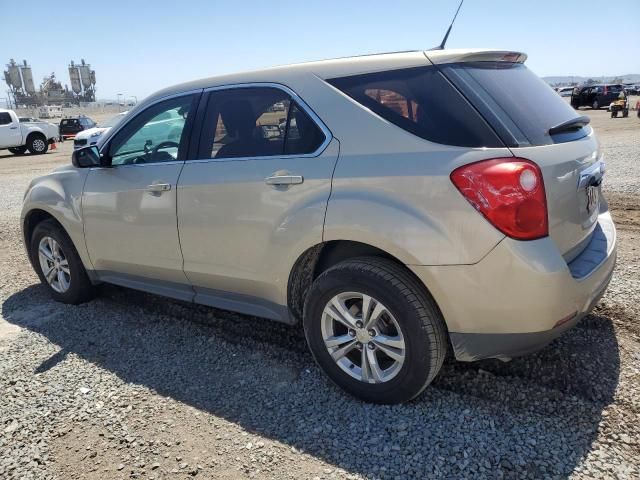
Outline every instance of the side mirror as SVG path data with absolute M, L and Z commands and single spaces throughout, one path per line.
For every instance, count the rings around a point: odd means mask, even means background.
M 80 168 L 85 168 L 96 167 L 101 165 L 100 156 L 100 152 L 96 146 L 89 146 L 74 151 L 72 154 L 72 163 L 75 167 Z

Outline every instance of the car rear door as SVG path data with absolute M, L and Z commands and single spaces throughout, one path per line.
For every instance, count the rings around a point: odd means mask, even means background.
M 178 236 L 176 214 L 176 185 L 186 157 L 192 120 L 199 93 L 190 93 L 171 98 L 151 105 L 124 124 L 100 149 L 111 165 L 90 170 L 84 187 L 82 203 L 86 244 L 94 269 L 102 280 L 131 287 L 154 291 L 164 295 L 191 300 L 193 292 L 183 272 L 182 265 L 183 261 Z M 173 122 L 164 122 L 160 129 L 156 120 L 169 111 L 176 113 Z M 176 128 L 179 132 L 178 138 L 174 137 Z
M 197 302 L 280 320 L 286 316 L 286 291 L 289 272 L 298 255 L 308 246 L 322 241 L 322 229 L 331 183 L 331 178 L 338 154 L 338 145 L 326 128 L 301 99 L 290 90 L 279 85 L 265 84 L 214 90 L 207 93 L 206 108 L 201 121 L 203 128 L 196 160 L 187 161 L 180 177 L 178 189 L 178 226 L 184 261 L 184 272 L 195 288 Z

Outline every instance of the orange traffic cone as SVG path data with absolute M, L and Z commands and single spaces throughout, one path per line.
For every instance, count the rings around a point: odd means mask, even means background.
M 57 148 L 56 143 L 52 143 L 50 149 L 51 150 L 56 150 Z

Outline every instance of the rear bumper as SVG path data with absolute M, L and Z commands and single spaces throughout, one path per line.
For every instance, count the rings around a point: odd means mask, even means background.
M 467 361 L 489 358 L 508 358 L 533 352 L 543 347 L 577 323 L 583 316 L 590 312 L 604 293 L 613 273 L 616 259 L 616 232 L 609 211 L 600 213 L 592 239 L 583 252 L 568 265 L 551 239 L 547 238 L 526 242 L 506 238 L 478 263 L 473 265 L 441 266 L 410 266 L 414 272 L 430 290 L 442 312 L 448 327 L 453 348 L 457 359 Z

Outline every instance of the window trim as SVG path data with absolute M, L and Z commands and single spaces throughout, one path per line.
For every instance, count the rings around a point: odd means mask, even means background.
M 107 154 L 112 140 L 119 132 L 125 128 L 139 116 L 151 108 L 162 102 L 185 96 L 193 95 L 194 112 L 192 121 L 190 125 L 185 124 L 185 130 L 189 129 L 187 133 L 190 138 L 186 142 L 186 152 L 187 156 L 191 147 L 191 137 L 196 128 L 200 128 L 196 123 L 196 117 L 202 98 L 203 89 L 196 89 L 177 93 L 161 97 L 146 105 L 141 105 L 140 110 L 133 115 L 127 114 L 127 121 L 120 123 L 116 129 L 111 128 L 103 143 L 99 146 L 99 150 L 101 157 Z M 136 167 L 148 167 L 162 165 L 167 165 L 184 164 L 186 159 L 172 161 L 151 163 L 127 164 L 91 167 L 90 170 L 119 168 Z
M 256 88 L 273 88 L 281 90 L 290 96 L 292 102 L 296 102 L 301 109 L 305 112 L 322 132 L 324 135 L 325 139 L 314 152 L 303 154 L 292 154 L 270 155 L 241 157 L 194 159 L 186 159 L 185 163 L 198 163 L 239 161 L 275 159 L 300 158 L 311 158 L 320 156 L 326 149 L 333 138 L 332 133 L 326 125 L 304 100 L 294 91 L 290 88 L 282 84 L 273 82 L 246 82 L 205 88 L 202 94 L 207 94 L 207 103 L 209 93 L 226 90 Z M 199 123 L 200 135 L 196 155 L 199 155 L 202 142 L 202 137 L 205 132 L 202 129 L 204 123 L 201 117 Z M 206 98 L 202 95 L 201 102 Z M 206 114 L 206 109 L 203 109 L 203 114 Z

